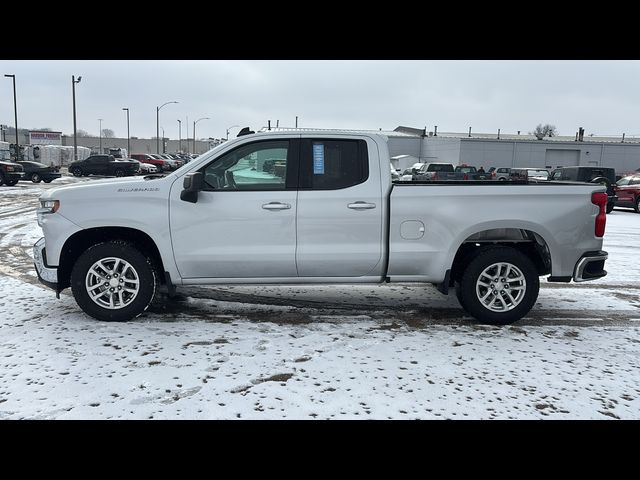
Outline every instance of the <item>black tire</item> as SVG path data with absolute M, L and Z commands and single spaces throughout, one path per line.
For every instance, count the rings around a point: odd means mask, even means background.
M 83 176 L 83 173 L 81 168 L 79 167 L 74 167 L 71 172 L 75 177 L 79 177 Z
M 42 179 L 39 173 L 35 172 L 31 175 L 31 181 L 34 183 L 39 183 L 43 180 Z
M 158 276 L 151 260 L 130 243 L 118 240 L 114 240 L 97 244 L 89 248 L 77 259 L 71 274 L 71 288 L 76 301 L 83 311 L 94 318 L 103 321 L 125 321 L 130 320 L 142 314 L 153 301 L 158 283 Z M 95 262 L 115 256 L 129 263 L 135 270 L 138 276 L 139 290 L 134 299 L 126 306 L 116 309 L 110 309 L 102 307 L 92 300 L 87 291 L 85 283 L 89 270 Z
M 606 213 L 608 214 L 612 212 L 614 208 L 614 203 L 612 202 L 608 202 L 606 208 Z
M 7 186 L 14 186 L 18 183 L 18 179 L 12 179 L 6 180 L 5 178 L 4 182 L 5 182 Z
M 640 213 L 640 196 L 639 196 L 636 201 L 634 207 L 634 209 L 636 213 Z
M 4 175 L 2 171 L 0 171 L 0 186 L 2 186 L 4 184 L 5 180 Z
M 517 321 L 529 312 L 537 300 L 539 289 L 539 278 L 537 270 L 534 264 L 526 255 L 511 247 L 489 247 L 477 254 L 475 258 L 470 262 L 462 275 L 460 282 L 457 286 L 457 295 L 461 305 L 467 312 L 481 322 L 496 325 L 505 325 Z M 521 271 L 526 283 L 524 291 L 516 306 L 510 310 L 502 311 L 494 311 L 485 306 L 480 300 L 476 291 L 476 285 L 483 271 L 492 265 L 501 262 L 510 263 Z
M 115 176 L 118 177 L 123 177 L 125 174 L 124 170 L 120 169 L 116 169 L 115 172 Z
M 51 183 L 53 179 L 44 179 L 44 181 L 43 179 L 44 183 Z

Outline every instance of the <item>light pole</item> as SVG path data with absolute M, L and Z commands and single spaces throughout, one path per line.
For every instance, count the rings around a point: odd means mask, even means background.
M 5 73 L 4 77 L 12 78 L 13 82 L 14 104 L 15 125 L 16 145 L 16 160 L 20 160 L 19 139 L 18 129 L 17 112 L 16 89 L 15 76 L 14 74 L 10 75 Z
M 129 108 L 122 108 L 122 110 L 126 110 L 127 114 L 127 156 L 129 157 L 131 156 L 130 143 L 130 132 L 129 125 L 130 127 L 129 120 Z
M 186 124 L 185 122 L 186 130 L 186 153 L 189 154 L 188 135 L 189 137 L 188 130 L 188 116 L 186 116 Z
M 103 119 L 99 118 L 101 119 L 98 119 L 100 123 L 99 124 L 99 153 L 102 154 L 102 131 L 101 124 Z
M 165 132 L 163 127 L 161 127 L 162 133 L 162 138 L 163 154 L 165 153 Z
M 157 154 L 159 154 L 159 112 L 161 108 L 168 104 L 174 103 L 175 104 L 179 103 L 176 101 L 169 101 L 171 102 L 167 102 L 157 108 Z
M 76 112 L 75 89 L 75 85 L 81 81 L 81 77 L 80 75 L 76 81 L 74 76 L 72 74 L 72 81 L 73 103 L 73 112 L 74 134 L 74 160 L 76 161 L 78 160 L 77 151 L 77 143 L 76 122 Z
M 237 127 L 241 127 L 238 125 L 234 125 L 229 127 L 226 129 L 226 140 L 228 141 L 229 132 L 231 128 Z
M 182 120 L 178 119 L 179 127 L 179 152 L 182 153 L 181 138 L 181 121 Z
M 207 119 L 211 119 L 208 117 L 204 117 L 194 121 L 193 128 L 193 137 L 194 135 L 193 144 L 193 152 L 195 155 L 196 151 L 196 133 L 195 135 L 196 129 L 196 125 L 199 121 Z

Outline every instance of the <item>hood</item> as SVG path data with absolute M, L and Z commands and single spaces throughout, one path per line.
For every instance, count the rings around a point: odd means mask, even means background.
M 162 177 L 153 177 L 153 174 L 148 176 L 117 178 L 113 178 L 80 182 L 75 184 L 66 185 L 45 191 L 40 197 L 41 200 L 61 200 L 66 198 L 71 199 L 75 198 L 80 199 L 90 197 L 101 197 L 110 198 L 116 195 L 120 195 L 130 193 L 157 191 L 168 182 L 171 182 L 168 177 L 173 177 L 173 175 Z

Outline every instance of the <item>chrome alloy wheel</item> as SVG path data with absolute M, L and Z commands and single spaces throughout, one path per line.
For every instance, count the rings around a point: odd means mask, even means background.
M 524 275 L 521 270 L 511 263 L 502 262 L 492 264 L 483 270 L 476 283 L 476 294 L 478 299 L 483 306 L 488 309 L 495 312 L 503 312 L 512 310 L 520 304 L 524 297 L 526 292 L 526 281 Z
M 121 309 L 127 306 L 135 299 L 139 292 L 140 287 L 139 275 L 133 266 L 124 260 L 116 257 L 108 257 L 99 260 L 93 264 L 87 273 L 85 280 L 85 288 L 90 299 L 100 307 L 113 310 L 117 309 Z

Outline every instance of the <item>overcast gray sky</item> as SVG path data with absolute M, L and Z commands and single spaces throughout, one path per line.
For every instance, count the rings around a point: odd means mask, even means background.
M 390 129 L 400 125 L 431 129 L 437 124 L 439 131 L 466 132 L 470 125 L 475 132 L 495 132 L 499 127 L 503 133 L 529 132 L 539 123 L 554 123 L 561 135 L 574 135 L 580 125 L 595 135 L 640 135 L 640 61 L 346 61 L 250 61 L 103 61 L 0 61 L 0 74 L 16 74 L 19 128 L 51 128 L 67 134 L 73 132 L 71 75 L 82 75 L 82 82 L 76 86 L 77 127 L 97 136 L 101 117 L 103 128 L 110 128 L 119 136 L 126 137 L 126 106 L 130 109 L 131 135 L 141 137 L 156 136 L 156 107 L 168 101 L 179 101 L 160 110 L 160 124 L 169 138 L 178 138 L 178 119 L 182 120 L 182 138 L 186 136 L 187 116 L 190 136 L 194 120 L 206 116 L 197 126 L 197 137 L 224 137 L 227 126 L 238 125 L 259 129 L 271 119 L 273 125 L 294 126 L 298 114 L 300 127 Z M 0 77 L 0 123 L 13 126 L 13 96 L 11 79 Z

